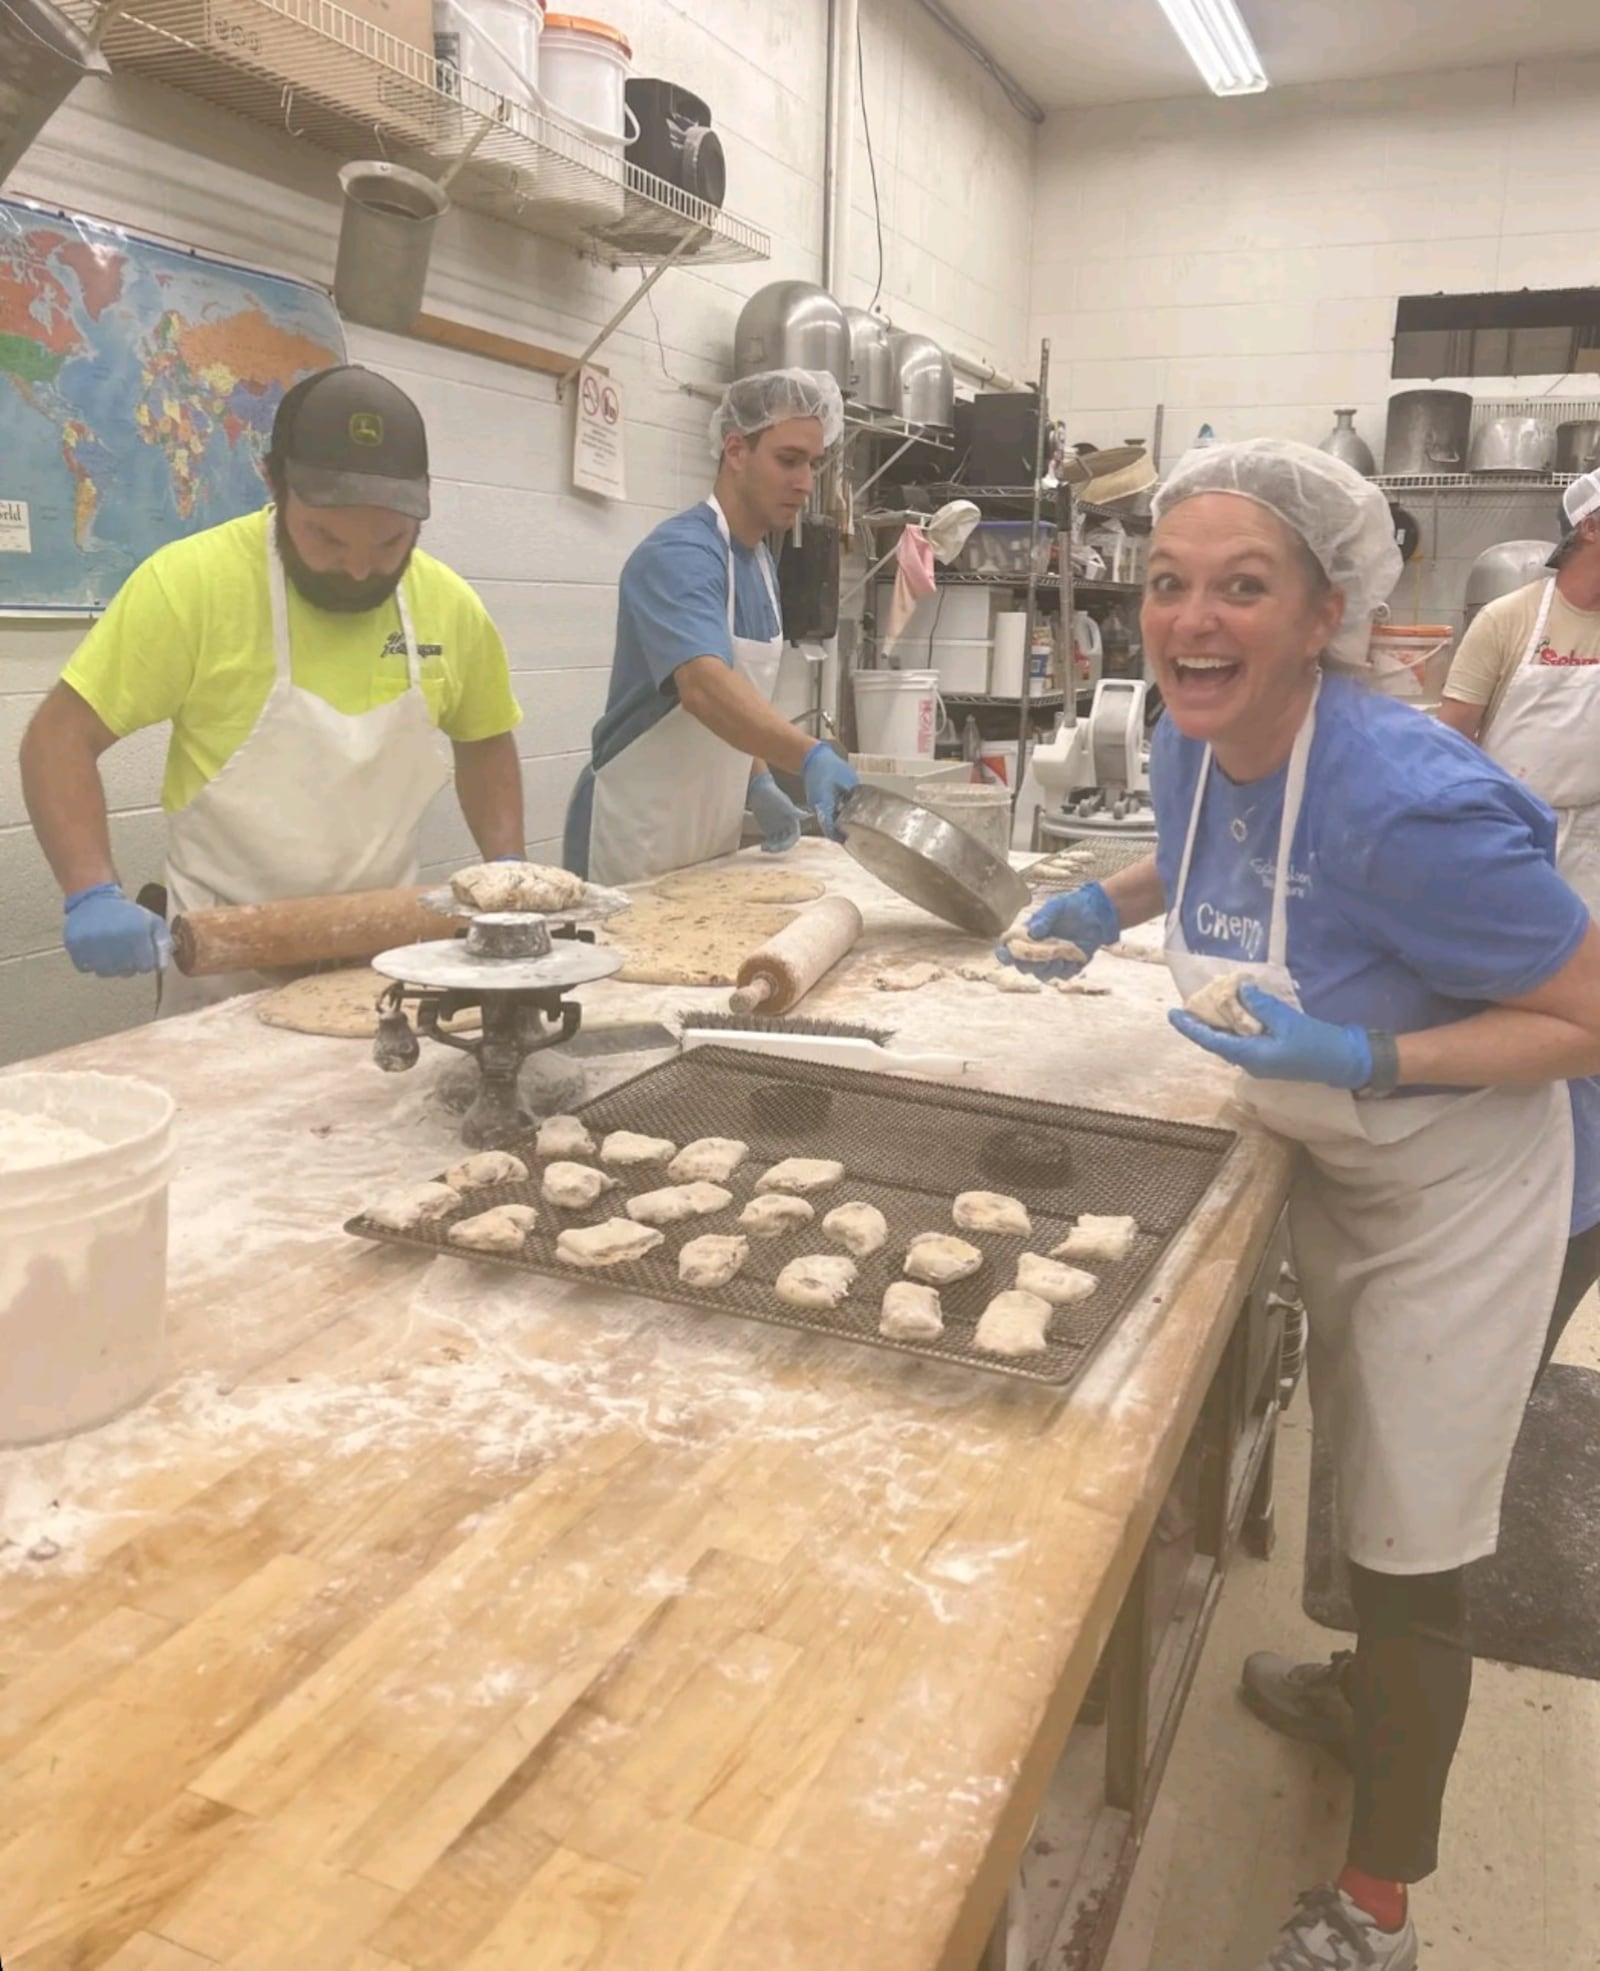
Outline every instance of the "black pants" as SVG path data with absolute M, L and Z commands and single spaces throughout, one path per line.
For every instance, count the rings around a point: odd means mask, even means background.
M 1600 1274 L 1600 1224 L 1570 1239 L 1539 1369 L 1540 1376 L 1548 1366 L 1576 1308 Z

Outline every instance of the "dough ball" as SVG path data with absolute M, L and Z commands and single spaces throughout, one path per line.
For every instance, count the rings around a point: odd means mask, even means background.
M 725 1184 L 749 1154 L 749 1145 L 741 1140 L 707 1136 L 685 1146 L 668 1166 L 668 1175 L 678 1182 L 705 1181 Z
M 697 1289 L 709 1290 L 725 1286 L 739 1273 L 748 1255 L 749 1243 L 747 1238 L 737 1235 L 706 1234 L 687 1241 L 680 1250 L 678 1269 L 680 1281 Z
M 803 1199 L 789 1195 L 771 1194 L 753 1199 L 743 1208 L 738 1223 L 755 1237 L 766 1239 L 779 1237 L 809 1225 L 816 1218 L 813 1206 Z
M 668 1226 L 725 1209 L 733 1203 L 733 1194 L 723 1187 L 707 1182 L 695 1182 L 689 1184 L 659 1189 L 630 1198 L 625 1207 L 628 1216 L 638 1222 L 656 1226 Z
M 979 1350 L 1007 1357 L 1015 1357 L 1042 1352 L 1046 1346 L 1046 1334 L 1051 1313 L 1050 1303 L 1037 1294 L 1019 1289 L 1011 1289 L 998 1294 L 989 1302 L 977 1327 L 974 1343 Z
M 663 1244 L 665 1239 L 659 1230 L 624 1219 L 609 1219 L 599 1225 L 563 1230 L 558 1237 L 556 1255 L 561 1262 L 579 1268 L 598 1269 L 641 1259 Z
M 883 1213 L 869 1203 L 851 1202 L 834 1208 L 823 1220 L 822 1229 L 826 1235 L 840 1244 L 857 1259 L 865 1259 L 880 1250 L 888 1241 L 888 1225 Z
M 935 1288 L 902 1280 L 891 1284 L 883 1295 L 879 1333 L 892 1339 L 915 1340 L 933 1339 L 942 1335 L 944 1326 L 939 1296 Z
M 942 1233 L 926 1233 L 913 1238 L 906 1255 L 903 1270 L 908 1277 L 937 1286 L 951 1284 L 972 1276 L 983 1266 L 983 1252 L 967 1242 Z
M 1132 1247 L 1137 1231 L 1137 1221 L 1131 1216 L 1100 1216 L 1085 1214 L 1079 1216 L 1071 1233 L 1052 1250 L 1054 1257 L 1109 1264 L 1119 1262 L 1127 1256 Z
M 522 1204 L 507 1204 L 451 1224 L 447 1235 L 451 1243 L 472 1250 L 492 1253 L 517 1254 L 523 1250 L 527 1233 L 536 1226 L 538 1214 L 534 1207 Z
M 790 1261 L 778 1275 L 775 1285 L 776 1296 L 788 1304 L 803 1309 L 828 1310 L 836 1307 L 848 1296 L 858 1274 L 853 1260 L 840 1255 L 810 1255 Z
M 1012 994 L 1037 994 L 1043 992 L 1043 982 L 1037 978 L 1009 967 L 1000 966 L 996 970 L 991 981 L 996 990 Z
M 469 1157 L 447 1172 L 445 1181 L 458 1190 L 466 1191 L 502 1183 L 525 1181 L 529 1175 L 527 1167 L 518 1157 L 502 1151 L 484 1151 Z
M 395 1191 L 387 1195 L 364 1214 L 374 1224 L 397 1231 L 411 1230 L 441 1219 L 461 1202 L 461 1194 L 449 1184 L 430 1182 Z
M 771 1167 L 757 1180 L 755 1188 L 758 1193 L 778 1192 L 792 1194 L 803 1194 L 830 1188 L 843 1181 L 845 1173 L 843 1163 L 820 1159 L 788 1158 Z
M 557 1161 L 544 1168 L 541 1193 L 547 1202 L 568 1210 L 587 1209 L 593 1205 L 604 1192 L 615 1187 L 617 1180 L 594 1168 L 573 1162 Z
M 539 1127 L 536 1140 L 536 1148 L 538 1156 L 568 1159 L 590 1157 L 595 1154 L 596 1145 L 589 1131 L 579 1118 L 569 1115 L 556 1115 L 546 1119 Z
M 1252 982 L 1252 974 L 1237 971 L 1214 978 L 1185 1000 L 1185 1008 L 1194 1018 L 1211 1027 L 1243 1037 L 1259 1036 L 1264 1030 L 1262 1024 L 1241 1002 L 1238 995 L 1241 983 Z
M 1034 1253 L 1025 1253 L 1017 1262 L 1016 1287 L 1046 1300 L 1053 1307 L 1064 1306 L 1088 1297 L 1096 1291 L 1099 1283 L 1093 1274 Z
M 1031 1220 L 1025 1205 L 1013 1197 L 986 1191 L 967 1191 L 957 1195 L 952 1206 L 953 1221 L 959 1229 L 987 1233 L 1000 1233 L 1028 1236 L 1032 1230 Z
M 944 976 L 943 968 L 928 961 L 888 966 L 873 977 L 873 984 L 877 990 L 902 992 L 920 989 Z
M 509 912 L 518 909 L 519 888 L 511 864 L 478 864 L 457 872 L 451 879 L 451 890 L 457 902 L 479 912 Z
M 1072 941 L 1061 939 L 1035 940 L 1023 931 L 1006 935 L 1005 944 L 1014 959 L 1030 963 L 1070 962 L 1080 964 L 1086 962 L 1084 952 Z
M 451 879 L 451 889 L 457 901 L 481 912 L 512 911 L 543 913 L 570 909 L 583 900 L 586 886 L 582 880 L 564 869 L 527 862 L 509 862 L 475 865 L 457 872 Z
M 665 1163 L 675 1157 L 678 1147 L 670 1140 L 652 1138 L 627 1131 L 615 1131 L 606 1136 L 600 1148 L 600 1158 L 602 1162 L 623 1167 L 641 1166 L 656 1163 Z

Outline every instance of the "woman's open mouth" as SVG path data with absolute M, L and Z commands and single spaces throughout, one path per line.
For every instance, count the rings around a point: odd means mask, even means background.
M 1174 681 L 1185 697 L 1198 699 L 1218 695 L 1240 675 L 1243 667 L 1239 661 L 1223 657 L 1198 656 L 1185 659 L 1169 659 Z

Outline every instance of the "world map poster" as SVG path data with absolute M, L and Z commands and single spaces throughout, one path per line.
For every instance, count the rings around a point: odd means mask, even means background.
M 104 608 L 131 570 L 163 544 L 257 509 L 266 499 L 260 469 L 280 396 L 301 376 L 345 359 L 342 326 L 330 296 L 314 286 L 155 242 L 112 225 L 0 198 L 0 613 L 82 613 Z

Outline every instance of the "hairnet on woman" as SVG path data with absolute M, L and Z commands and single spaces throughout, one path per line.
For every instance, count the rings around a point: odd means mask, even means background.
M 1209 448 L 1183 460 L 1157 497 L 1141 631 L 1166 706 L 1150 751 L 1158 849 L 1146 862 L 1051 901 L 1029 921 L 1032 936 L 1070 939 L 1090 957 L 1127 927 L 1164 914 L 1168 967 L 1190 1010 L 1168 1015 L 1186 1037 L 1243 1070 L 1240 1097 L 1259 1121 L 1301 1147 L 1290 1199 L 1290 1232 L 1310 1326 L 1310 1381 L 1317 1432 L 1334 1454 L 1340 1531 L 1360 1626 L 1355 1653 L 1315 1666 L 1258 1654 L 1245 1665 L 1246 1701 L 1277 1729 L 1334 1746 L 1353 1766 L 1355 1797 L 1345 1871 L 1303 1898 L 1260 1971 L 1320 1966 L 1413 1971 L 1418 1947 L 1406 1889 L 1435 1870 L 1447 1778 L 1468 1704 L 1472 1664 L 1464 1626 L 1462 1568 L 1496 1548 L 1506 1469 L 1533 1380 L 1600 1260 L 1600 1143 L 1567 1082 L 1600 1070 L 1600 933 L 1554 866 L 1555 820 L 1548 808 L 1456 734 L 1361 680 L 1372 620 L 1401 570 L 1383 494 L 1340 461 L 1285 440 Z

